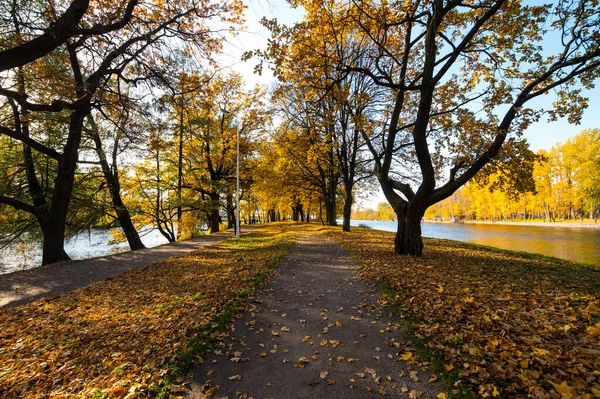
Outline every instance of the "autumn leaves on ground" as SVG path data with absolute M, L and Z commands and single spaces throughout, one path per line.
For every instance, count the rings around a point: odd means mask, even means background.
M 152 397 L 176 390 L 184 371 L 191 369 L 234 312 L 242 311 L 244 298 L 269 274 L 293 245 L 296 233 L 322 234 L 343 246 L 362 267 L 360 277 L 368 281 L 378 281 L 382 291 L 382 302 L 397 312 L 396 319 L 413 335 L 414 355 L 404 357 L 409 365 L 432 364 L 432 371 L 442 376 L 448 390 L 437 397 L 489 397 L 588 398 L 600 397 L 600 329 L 599 308 L 600 274 L 598 270 L 561 261 L 519 254 L 448 241 L 426 240 L 424 257 L 397 256 L 393 252 L 393 234 L 357 228 L 350 233 L 315 225 L 274 224 L 243 237 L 240 243 L 230 240 L 222 244 L 158 263 L 79 290 L 14 308 L 0 310 L 0 396 L 4 398 L 45 397 Z
M 361 272 L 362 278 L 380 281 L 387 289 L 387 300 L 398 308 L 402 320 L 406 320 L 423 345 L 423 353 L 434 357 L 452 385 L 451 392 L 458 393 L 465 388 L 471 389 L 475 395 L 485 397 L 584 398 L 600 397 L 600 321 L 599 317 L 600 271 L 566 262 L 443 240 L 427 240 L 423 258 L 393 255 L 393 233 L 357 230 L 351 233 L 334 235 L 364 266 Z
M 293 233 L 277 227 L 267 227 L 242 238 L 239 244 L 232 240 L 179 257 L 175 257 L 72 292 L 18 307 L 0 310 L 0 398 L 72 397 L 127 397 L 150 396 L 160 391 L 167 377 L 178 368 L 191 366 L 202 347 L 220 326 L 220 319 L 236 308 L 236 304 L 270 271 L 289 250 L 294 240 Z

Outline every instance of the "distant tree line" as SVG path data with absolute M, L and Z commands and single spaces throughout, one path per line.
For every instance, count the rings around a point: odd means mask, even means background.
M 493 174 L 487 179 L 470 183 L 449 198 L 429 208 L 424 216 L 429 219 L 439 218 L 446 220 L 455 219 L 495 221 L 530 220 L 538 220 L 551 222 L 569 220 L 600 219 L 600 129 L 589 129 L 584 131 L 562 143 L 557 144 L 549 150 L 540 150 L 534 165 L 531 177 L 534 187 L 523 192 L 505 190 L 499 183 L 503 177 L 499 174 Z

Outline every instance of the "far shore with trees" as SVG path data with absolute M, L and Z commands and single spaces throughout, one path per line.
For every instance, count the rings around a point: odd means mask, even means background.
M 589 129 L 581 132 L 562 143 L 558 143 L 549 150 L 539 150 L 530 166 L 531 170 L 527 181 L 522 183 L 518 189 L 506 183 L 511 177 L 501 173 L 497 173 L 470 182 L 447 199 L 428 208 L 422 219 L 427 222 L 482 223 L 530 225 L 538 225 L 600 227 L 597 221 L 600 217 L 600 129 Z M 395 220 L 395 214 L 389 204 L 379 203 L 377 209 L 359 209 L 352 212 L 352 220 Z

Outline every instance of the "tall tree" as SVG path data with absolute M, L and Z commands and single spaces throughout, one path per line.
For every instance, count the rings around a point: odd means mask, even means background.
M 559 1 L 552 5 L 530 6 L 521 1 L 483 0 L 472 2 L 435 0 L 430 2 L 414 1 L 395 3 L 356 0 L 348 5 L 326 2 L 298 2 L 307 7 L 307 21 L 321 14 L 313 9 L 337 7 L 335 18 L 326 21 L 336 33 L 343 27 L 352 26 L 355 30 L 351 43 L 353 51 L 340 62 L 346 72 L 367 75 L 376 84 L 389 89 L 391 100 L 386 111 L 390 120 L 382 134 L 372 137 L 364 136 L 374 159 L 376 176 L 385 195 L 399 218 L 394 250 L 400 254 L 422 255 L 423 246 L 420 223 L 426 209 L 449 196 L 470 180 L 508 146 L 516 143 L 529 124 L 547 112 L 551 118 L 568 115 L 571 121 L 576 122 L 587 105 L 580 89 L 590 89 L 598 76 L 600 63 L 600 10 L 595 3 L 587 1 Z M 528 108 L 534 99 L 553 91 L 559 92 L 553 109 Z M 555 45 L 550 48 L 541 43 L 553 36 Z M 330 38 L 336 42 L 346 36 L 334 34 Z
M 263 103 L 264 90 L 258 86 L 247 91 L 244 87 L 241 75 L 233 73 L 228 75 L 215 74 L 202 91 L 197 91 L 189 102 L 190 138 L 188 146 L 184 151 L 186 162 L 184 166 L 183 187 L 193 192 L 199 193 L 208 199 L 205 209 L 209 216 L 209 226 L 212 233 L 220 230 L 221 211 L 224 207 L 230 217 L 233 210 L 232 194 L 235 190 L 237 141 L 239 137 L 240 158 L 241 166 L 240 171 L 242 188 L 247 188 L 249 184 L 248 162 L 253 156 L 255 144 L 268 123 L 269 117 Z M 223 207 L 222 199 L 226 199 Z
M 32 214 L 37 218 L 43 233 L 43 264 L 69 259 L 64 250 L 65 229 L 85 119 L 90 112 L 98 91 L 110 77 L 117 76 L 125 81 L 134 81 L 141 72 L 145 76 L 155 68 L 159 47 L 168 48 L 177 38 L 204 52 L 213 52 L 221 39 L 211 37 L 209 24 L 216 14 L 226 22 L 239 22 L 239 3 L 191 3 L 184 1 L 169 2 L 155 1 L 134 7 L 132 23 L 123 23 L 121 3 L 102 3 L 82 22 L 84 26 L 77 34 L 66 41 L 60 51 L 69 66 L 71 79 L 66 91 L 55 93 L 39 91 L 23 91 L 18 88 L 0 88 L 0 94 L 4 96 L 13 109 L 13 120 L 11 124 L 0 126 L 0 133 L 22 142 L 26 146 L 56 160 L 57 170 L 51 194 L 47 197 L 40 195 L 35 183 L 34 175 L 30 173 L 29 184 L 33 204 L 20 199 L 0 196 L 0 202 Z M 57 145 L 47 146 L 30 135 L 28 114 L 37 113 L 70 112 L 68 127 L 64 140 Z M 93 34 L 96 27 L 106 23 L 115 24 L 121 28 L 98 35 Z M 14 41 L 18 44 L 24 41 L 22 33 L 16 28 L 22 25 L 16 17 Z M 50 12 L 39 13 L 50 22 L 59 19 L 51 6 Z M 51 88 L 53 80 L 45 82 Z M 31 2 L 31 7 L 38 6 Z

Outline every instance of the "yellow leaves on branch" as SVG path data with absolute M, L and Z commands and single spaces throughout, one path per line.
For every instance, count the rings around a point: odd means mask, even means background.
M 563 262 L 554 262 L 502 251 L 496 251 L 464 243 L 426 239 L 424 257 L 397 256 L 393 251 L 394 234 L 362 229 L 354 229 L 351 233 L 330 234 L 363 264 L 360 277 L 383 282 L 395 290 L 383 300 L 403 308 L 403 316 L 414 325 L 416 335 L 424 340 L 427 346 L 441 357 L 441 369 L 457 378 L 456 387 L 469 388 L 479 397 L 528 397 L 544 399 L 600 398 L 600 316 L 599 303 L 600 271 Z M 407 352 L 400 357 L 410 359 Z
M 277 226 L 261 229 L 242 239 L 239 244 L 231 241 L 163 261 L 66 294 L 59 295 L 14 308 L 0 309 L 0 395 L 3 399 L 49 397 L 92 397 L 95 391 L 116 397 L 120 395 L 131 397 L 148 391 L 149 387 L 162 383 L 170 365 L 177 365 L 181 354 L 189 351 L 187 344 L 200 334 L 199 329 L 211 325 L 215 317 L 232 304 L 259 274 L 269 271 L 291 247 L 294 235 Z

